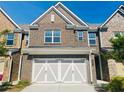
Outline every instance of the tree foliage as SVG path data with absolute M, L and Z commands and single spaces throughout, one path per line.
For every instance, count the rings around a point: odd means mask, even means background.
M 6 54 L 8 50 L 5 46 L 6 42 L 6 37 L 5 39 L 6 34 L 10 31 L 6 29 L 6 30 L 1 31 L 0 34 L 0 40 L 1 38 L 0 43 L 0 56 L 6 55 Z
M 110 41 L 112 45 L 113 50 L 112 51 L 108 51 L 103 53 L 104 57 L 105 58 L 110 59 L 110 58 L 114 59 L 119 62 L 124 62 L 124 35 L 118 34 L 116 36 L 110 39 Z

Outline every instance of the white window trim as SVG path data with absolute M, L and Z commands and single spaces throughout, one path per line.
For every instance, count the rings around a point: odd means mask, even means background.
M 44 32 L 44 43 L 47 43 L 45 44 L 49 43 L 56 44 L 57 43 L 61 43 L 61 29 L 60 32 L 60 36 L 54 36 L 54 31 L 56 30 L 51 30 L 52 34 L 52 36 L 45 36 L 45 34 L 47 31 Z M 52 42 L 47 42 L 45 40 L 46 37 L 52 37 Z M 60 37 L 60 42 L 53 42 L 54 41 L 54 37 Z
M 83 41 L 84 39 L 84 32 L 80 31 L 77 31 L 77 36 L 79 41 Z M 83 33 L 81 37 L 79 34 L 79 32 L 82 32 Z M 79 40 L 80 36 L 82 39 L 83 40 Z
M 89 45 L 95 45 L 96 47 L 97 44 L 96 35 L 95 33 L 95 38 L 90 38 L 89 36 L 89 32 L 88 34 L 88 41 Z M 90 40 L 95 40 L 95 44 L 90 44 Z
M 13 46 L 14 44 L 15 34 L 13 33 L 8 33 L 7 35 L 6 46 Z M 13 40 L 13 44 L 11 45 L 7 45 L 8 38 L 8 34 L 13 34 L 13 36 L 14 34 L 13 39 L 9 39 L 9 40 Z

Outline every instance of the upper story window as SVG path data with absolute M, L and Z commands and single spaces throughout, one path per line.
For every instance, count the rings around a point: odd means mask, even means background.
M 61 43 L 61 31 L 59 30 L 48 30 L 50 31 L 45 31 L 44 37 L 45 43 Z
M 28 46 L 29 40 L 29 35 L 27 33 L 25 36 L 26 44 L 26 46 Z
M 77 34 L 78 40 L 81 41 L 84 39 L 84 33 L 82 31 L 78 31 Z
M 96 45 L 96 33 L 92 32 L 90 32 L 88 33 L 89 37 L 89 44 L 92 45 Z
M 9 33 L 7 36 L 7 40 L 6 45 L 13 45 L 14 43 L 14 34 L 13 33 Z

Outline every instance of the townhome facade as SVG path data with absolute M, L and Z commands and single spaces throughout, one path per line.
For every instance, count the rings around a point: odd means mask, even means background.
M 9 50 L 6 56 L 0 56 L 0 81 L 11 81 L 15 82 L 21 80 L 27 80 L 33 83 L 69 83 L 96 84 L 98 80 L 105 80 L 109 81 L 113 76 L 124 76 L 124 67 L 122 63 L 116 63 L 114 59 L 105 60 L 101 59 L 100 51 L 108 51 L 112 50 L 111 43 L 109 42 L 110 38 L 114 37 L 118 33 L 124 34 L 124 25 L 123 27 L 124 19 L 124 7 L 122 4 L 101 26 L 93 24 L 89 25 L 83 21 L 63 4 L 59 2 L 54 6 L 52 6 L 35 20 L 31 24 L 21 25 L 17 25 L 7 14 L 4 10 L 0 8 L 0 32 L 7 29 L 11 31 L 6 35 L 7 42 L 5 47 Z
M 8 15 L 1 7 L 0 10 L 0 31 L 9 30 L 9 33 L 5 36 L 6 40 L 6 45 L 4 46 L 8 49 L 8 53 L 4 56 L 1 55 L 0 58 L 0 81 L 5 82 L 12 81 L 10 80 L 16 81 L 18 78 L 18 71 L 19 63 L 18 65 L 20 58 L 20 51 L 19 53 L 21 46 L 21 29 Z M 2 35 L 0 38 L 1 42 L 3 39 Z M 16 69 L 15 67 L 16 65 Z M 14 69 L 16 70 L 13 70 Z
M 100 37 L 101 41 L 100 39 L 101 44 L 100 47 L 101 45 L 101 50 L 104 51 L 111 51 L 112 49 L 112 47 L 110 41 L 111 38 L 116 37 L 116 33 L 117 35 L 118 33 L 122 35 L 123 35 L 124 31 L 124 5 L 122 5 L 106 20 L 100 27 L 101 31 L 100 32 Z M 102 65 L 106 68 L 104 68 L 105 73 L 107 72 L 106 70 L 108 69 L 108 73 L 103 76 L 106 78 L 107 76 L 109 79 L 109 81 L 112 77 L 117 76 L 124 76 L 124 67 L 122 63 L 118 62 L 114 61 L 116 60 L 110 59 L 108 60 L 107 61 L 106 59 L 107 63 L 105 62 L 105 59 L 102 63 L 106 63 L 106 64 Z M 106 67 L 104 66 L 106 65 Z
M 96 62 L 100 64 L 99 51 L 99 38 L 98 27 L 96 26 L 90 27 L 83 21 L 73 13 L 65 6 L 61 3 L 57 3 L 56 5 L 51 7 L 44 13 L 29 25 L 21 27 L 25 29 L 23 35 L 21 54 L 21 63 L 20 76 L 19 74 L 20 80 L 27 80 L 33 83 L 87 83 L 91 84 L 91 83 L 95 84 L 96 82 L 96 77 L 100 77 L 100 74 L 96 73 L 96 69 L 100 70 L 99 66 L 95 64 Z

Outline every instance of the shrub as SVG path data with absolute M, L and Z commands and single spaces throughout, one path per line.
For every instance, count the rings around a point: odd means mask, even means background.
M 107 86 L 106 88 L 108 91 L 117 92 L 123 92 L 124 90 L 124 77 L 121 77 L 117 76 L 119 77 L 114 77 Z
M 0 86 L 0 91 L 6 91 L 8 89 L 10 89 L 8 88 L 12 85 L 11 84 L 10 82 L 5 82 L 1 85 Z

